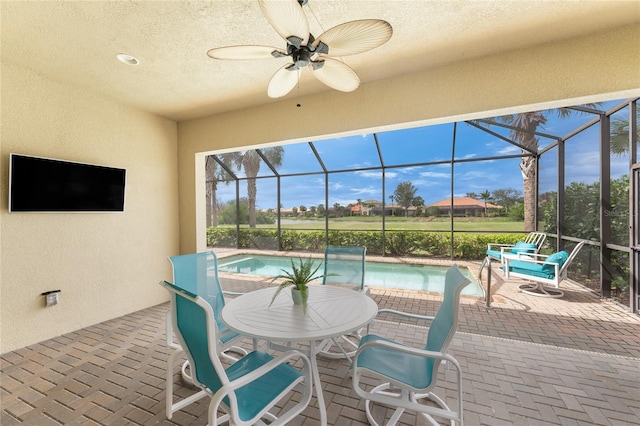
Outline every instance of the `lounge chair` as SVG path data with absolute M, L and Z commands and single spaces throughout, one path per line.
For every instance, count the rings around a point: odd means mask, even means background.
M 533 254 L 537 254 L 541 249 L 546 239 L 546 234 L 539 232 L 530 232 L 523 241 L 519 241 L 514 244 L 502 244 L 492 243 L 488 244 L 486 254 L 479 268 L 478 276 L 478 280 L 484 293 L 485 301 L 485 307 L 490 308 L 491 296 L 491 268 L 492 260 L 498 260 L 503 266 L 505 258 L 509 257 L 513 258 L 518 256 L 521 252 L 524 255 Z M 482 273 L 485 266 L 488 267 L 486 291 L 482 283 Z
M 570 254 L 565 251 L 556 252 L 550 255 L 533 254 L 529 254 L 525 256 L 519 255 L 514 258 L 510 257 L 505 258 L 504 268 L 505 278 L 507 280 L 513 277 L 522 278 L 533 282 L 529 284 L 524 284 L 519 286 L 520 291 L 531 295 L 556 298 L 564 296 L 564 292 L 559 289 L 559 284 L 566 278 L 568 267 L 584 244 L 584 242 L 580 242 L 574 248 Z
M 369 294 L 369 290 L 365 286 L 364 278 L 365 274 L 366 247 L 362 246 L 326 246 L 324 256 L 324 270 L 323 285 L 332 285 L 348 287 Z M 359 331 L 349 335 L 323 341 L 319 345 L 319 353 L 323 356 L 331 358 L 349 358 L 355 354 L 361 335 Z M 346 351 L 342 344 L 347 348 Z
M 519 241 L 514 244 L 497 244 L 489 243 L 485 254 L 493 259 L 498 260 L 504 263 L 505 253 L 509 258 L 520 253 L 531 254 L 537 254 L 542 247 L 546 239 L 546 234 L 539 232 L 532 232 L 527 235 L 523 241 Z
M 174 330 L 191 366 L 193 381 L 211 400 L 208 409 L 208 424 L 212 426 L 227 422 L 233 425 L 253 425 L 265 417 L 272 424 L 285 424 L 292 420 L 306 408 L 310 401 L 312 393 L 311 361 L 303 354 L 294 350 L 287 351 L 276 357 L 260 351 L 253 351 L 229 366 L 225 368 L 219 357 L 216 314 L 211 304 L 202 297 L 165 281 L 159 283 L 168 290 L 171 296 L 171 314 Z M 296 399 L 283 400 L 287 395 L 302 385 L 302 394 L 297 403 L 293 403 Z M 280 418 L 276 418 L 270 411 L 278 403 L 286 407 Z M 302 362 L 302 371 L 288 364 Z M 219 416 L 219 410 L 225 414 Z
M 358 350 L 354 356 L 351 368 L 354 390 L 362 398 L 366 400 L 365 407 L 367 417 L 372 425 L 380 424 L 374 419 L 374 414 L 380 411 L 372 410 L 371 403 L 377 403 L 397 408 L 387 424 L 394 425 L 406 409 L 416 412 L 432 424 L 438 425 L 434 417 L 444 418 L 454 422 L 463 423 L 463 403 L 461 369 L 454 357 L 447 353 L 449 345 L 457 329 L 460 294 L 462 290 L 470 281 L 454 265 L 447 271 L 445 279 L 444 299 L 430 325 L 425 346 L 421 349 L 415 348 L 372 334 L 362 337 Z M 451 409 L 443 399 L 435 394 L 435 390 L 439 368 L 443 361 L 454 367 L 457 378 L 457 397 L 455 409 Z M 418 316 L 395 311 L 384 310 L 413 318 Z M 442 390 L 453 393 L 452 386 L 447 386 Z M 370 390 L 375 381 L 384 382 Z M 427 399 L 433 402 L 436 406 L 425 403 Z

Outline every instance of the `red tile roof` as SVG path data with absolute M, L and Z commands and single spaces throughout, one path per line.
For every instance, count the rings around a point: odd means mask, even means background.
M 484 201 L 479 200 L 469 197 L 459 197 L 453 199 L 454 208 L 485 208 L 485 204 Z M 447 198 L 442 200 L 435 203 L 429 205 L 428 208 L 433 206 L 446 208 L 451 206 L 451 198 Z M 501 208 L 500 206 L 487 202 L 486 207 L 488 208 L 497 209 Z

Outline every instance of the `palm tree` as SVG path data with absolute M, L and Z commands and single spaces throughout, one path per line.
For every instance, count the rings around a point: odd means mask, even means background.
M 206 185 L 207 223 L 207 227 L 214 226 L 212 227 L 217 227 L 218 223 L 218 216 L 217 212 L 218 208 L 216 194 L 218 182 L 223 182 L 227 185 L 230 183 L 229 176 L 213 157 L 214 156 L 207 156 L 205 160 Z
M 496 117 L 496 120 L 514 127 L 510 133 L 511 138 L 523 147 L 522 153 L 527 155 L 523 155 L 520 166 L 521 171 L 523 178 L 524 200 L 524 231 L 529 232 L 534 231 L 536 227 L 535 219 L 536 215 L 536 157 L 528 155 L 529 151 L 538 153 L 538 145 L 539 139 L 535 134 L 536 130 L 547 122 L 547 117 L 545 114 L 555 113 L 559 118 L 565 118 L 571 115 L 575 110 L 567 108 L 560 108 L 552 110 L 521 113 Z M 591 108 L 595 108 L 600 103 L 594 103 L 584 105 Z M 586 114 L 590 113 L 580 111 L 579 113 Z
M 485 218 L 487 215 L 487 202 L 492 199 L 491 194 L 489 190 L 485 190 L 479 194 L 479 198 L 484 201 L 484 212 Z
M 249 207 L 249 224 L 250 228 L 255 228 L 256 224 L 256 194 L 257 196 L 256 178 L 260 169 L 262 159 L 256 150 L 250 150 L 243 152 L 235 152 L 227 154 L 222 154 L 221 157 L 228 160 L 235 165 L 238 170 L 243 169 L 247 179 L 247 191 Z M 275 168 L 281 167 L 284 153 L 284 149 L 278 146 L 261 149 L 261 152 L 269 163 Z
M 334 205 L 333 204 L 336 216 L 336 217 L 340 217 L 340 208 L 341 208 L 340 204 L 336 202 Z
M 616 118 L 611 123 L 611 153 L 617 156 L 621 156 L 629 151 L 629 120 L 626 118 Z M 640 108 L 637 112 L 637 116 L 636 121 L 640 121 Z M 640 126 L 638 129 L 638 136 L 637 140 L 640 141 Z

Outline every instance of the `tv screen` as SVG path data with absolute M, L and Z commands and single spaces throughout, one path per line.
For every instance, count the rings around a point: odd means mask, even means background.
M 125 181 L 126 170 L 122 169 L 60 160 L 22 155 L 12 153 L 10 156 L 9 211 L 16 212 L 117 212 L 124 211 Z

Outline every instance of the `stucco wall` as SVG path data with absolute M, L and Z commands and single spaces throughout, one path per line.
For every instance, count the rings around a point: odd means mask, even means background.
M 177 147 L 176 123 L 113 102 L 107 99 L 47 80 L 29 71 L 2 64 L 1 139 L 0 254 L 0 354 L 90 325 L 160 303 L 169 298 L 157 282 L 172 277 L 167 256 L 178 252 Z M 125 168 L 127 175 L 125 213 L 9 213 L 7 197 L 8 183 L 8 158 L 10 152 Z M 61 288 L 60 305 L 44 308 L 41 292 Z
M 187 251 L 206 248 L 204 215 L 195 213 L 205 198 L 196 188 L 196 182 L 204 182 L 201 160 L 195 161 L 196 153 L 239 147 L 317 139 L 332 135 L 439 123 L 621 98 L 640 95 L 640 54 L 637 50 L 637 42 L 640 38 L 640 26 L 634 25 L 587 36 L 457 63 L 416 73 L 364 84 L 356 91 L 348 94 L 332 91 L 305 98 L 288 98 L 275 104 L 179 123 L 180 223 L 181 251 Z

